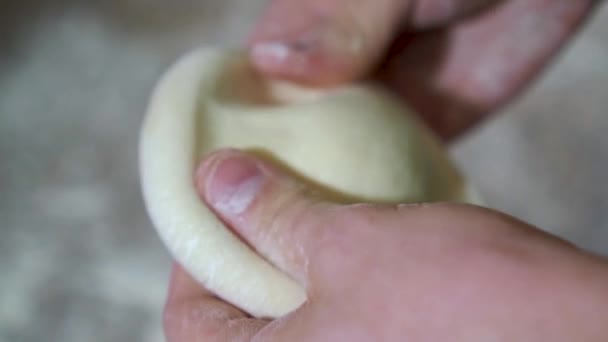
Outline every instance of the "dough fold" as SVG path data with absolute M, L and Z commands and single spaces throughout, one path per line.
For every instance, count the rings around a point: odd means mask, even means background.
M 244 51 L 201 48 L 183 57 L 163 75 L 152 95 L 140 135 L 140 164 L 141 182 L 146 208 L 160 237 L 174 258 L 199 282 L 222 298 L 256 317 L 276 318 L 292 311 L 305 301 L 306 295 L 301 286 L 255 253 L 226 227 L 199 198 L 194 187 L 193 176 L 197 164 L 210 152 L 227 147 L 243 149 L 260 154 L 282 165 L 332 200 L 347 203 L 367 202 L 390 203 L 449 201 L 480 203 L 446 153 L 439 141 L 411 112 L 405 105 L 378 87 L 370 84 L 358 84 L 330 90 L 318 90 L 302 88 L 292 84 L 266 80 L 255 73 L 248 63 Z

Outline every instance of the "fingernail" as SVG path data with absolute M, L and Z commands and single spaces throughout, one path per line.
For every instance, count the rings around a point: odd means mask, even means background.
M 236 216 L 241 214 L 246 211 L 262 188 L 266 177 L 256 162 L 256 161 L 247 156 L 238 155 L 226 157 L 218 161 L 207 180 L 205 188 L 205 197 L 216 210 L 225 215 L 230 216 Z
M 269 42 L 261 42 L 254 45 L 251 50 L 251 57 L 256 66 L 264 70 L 274 72 L 287 72 L 293 74 L 297 74 L 305 70 L 309 60 L 311 51 L 307 51 L 307 48 L 300 44 L 280 42 L 271 41 Z
M 327 20 L 316 24 L 311 28 L 289 36 L 266 41 L 261 41 L 253 45 L 250 53 L 253 61 L 257 66 L 267 70 L 276 71 L 285 71 L 293 73 L 299 73 L 308 72 L 310 67 L 314 64 L 348 58 L 362 53 L 364 40 L 362 35 L 350 29 L 344 25 L 339 25 L 332 21 Z
M 279 42 L 262 42 L 253 46 L 251 53 L 253 58 L 258 64 L 268 66 L 285 62 L 291 53 L 290 48 L 287 44 Z

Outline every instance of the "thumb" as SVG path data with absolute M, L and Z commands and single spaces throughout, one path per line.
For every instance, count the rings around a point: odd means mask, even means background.
M 305 287 L 309 286 L 311 258 L 318 254 L 318 247 L 323 235 L 324 219 L 330 212 L 332 204 L 324 202 L 312 196 L 304 186 L 269 162 L 235 150 L 224 150 L 213 153 L 203 161 L 196 174 L 196 186 L 200 196 L 223 221 L 254 249 L 273 264 Z
M 405 14 L 411 0 L 364 0 L 360 1 L 344 0 L 274 0 L 255 29 L 250 40 L 250 51 L 252 63 L 261 72 L 271 77 L 287 79 L 311 85 L 332 85 L 347 82 L 360 77 L 371 70 L 384 54 Z

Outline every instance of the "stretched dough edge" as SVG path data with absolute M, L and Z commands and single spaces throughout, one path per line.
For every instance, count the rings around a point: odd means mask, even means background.
M 196 166 L 195 133 L 197 108 L 204 99 L 199 96 L 205 94 L 204 87 L 212 85 L 222 62 L 223 54 L 205 49 L 199 49 L 181 58 L 163 76 L 154 90 L 142 128 L 140 139 L 140 173 L 145 204 L 156 230 L 174 258 L 194 277 L 207 288 L 229 302 L 256 317 L 278 317 L 298 307 L 306 298 L 303 289 L 294 281 L 260 257 L 231 232 L 224 225 L 200 200 L 193 184 L 193 171 Z

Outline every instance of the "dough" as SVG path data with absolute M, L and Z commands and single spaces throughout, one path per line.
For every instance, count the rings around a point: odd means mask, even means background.
M 274 318 L 290 312 L 306 300 L 305 292 L 297 283 L 259 256 L 230 231 L 199 198 L 193 184 L 193 173 L 198 163 L 211 151 L 224 147 L 239 148 L 262 154 L 290 169 L 302 179 L 334 199 L 347 203 L 361 202 L 396 203 L 446 200 L 479 203 L 436 139 L 404 105 L 377 87 L 369 84 L 359 84 L 331 90 L 315 90 L 263 79 L 251 69 L 243 52 L 203 47 L 185 56 L 163 76 L 153 94 L 142 129 L 140 144 L 140 166 L 142 187 L 147 210 L 162 240 L 176 260 L 199 282 L 222 298 L 256 317 Z

